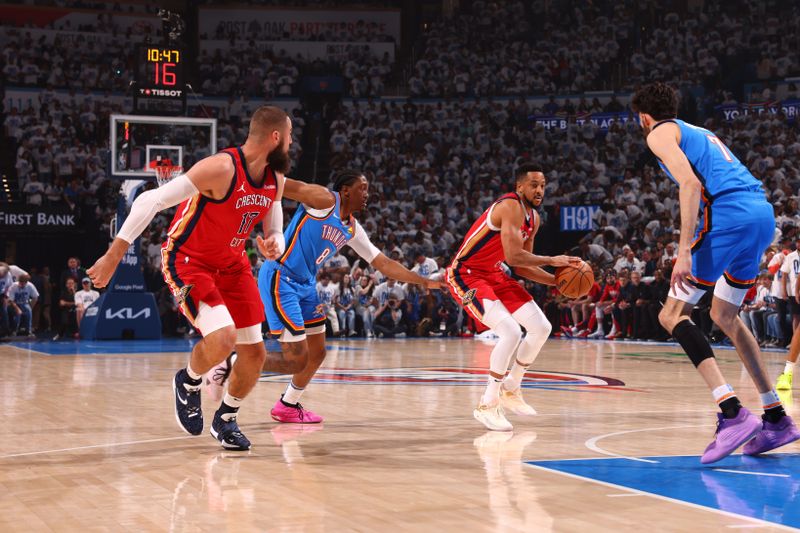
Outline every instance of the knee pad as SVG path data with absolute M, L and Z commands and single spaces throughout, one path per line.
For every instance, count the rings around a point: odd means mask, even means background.
M 512 314 L 513 318 L 527 331 L 527 335 L 526 339 L 530 337 L 548 338 L 552 330 L 552 325 L 540 308 L 533 302 L 528 302 L 518 309 Z
M 696 368 L 705 360 L 710 358 L 714 358 L 714 353 L 708 341 L 700 329 L 691 320 L 687 319 L 677 324 L 673 329 L 672 334 L 682 347 Z

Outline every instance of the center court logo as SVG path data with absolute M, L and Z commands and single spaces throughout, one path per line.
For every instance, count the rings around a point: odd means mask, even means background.
M 430 367 L 406 367 L 404 368 L 367 369 L 346 369 L 340 368 L 320 369 L 314 377 L 314 383 L 337 383 L 375 385 L 414 385 L 455 386 L 485 386 L 487 370 L 478 368 Z M 597 376 L 560 372 L 538 371 L 530 371 L 525 374 L 522 385 L 523 388 L 560 389 L 574 387 L 619 389 L 625 387 L 625 383 L 617 379 Z M 272 374 L 263 374 L 259 381 L 287 383 L 292 376 Z

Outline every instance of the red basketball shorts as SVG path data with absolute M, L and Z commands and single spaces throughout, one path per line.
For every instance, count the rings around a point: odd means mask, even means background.
M 456 301 L 475 319 L 485 325 L 483 321 L 484 309 L 483 300 L 498 301 L 502 303 L 509 313 L 513 313 L 525 304 L 534 299 L 518 282 L 499 271 L 495 273 L 474 273 L 462 266 L 455 269 L 447 268 L 446 278 L 449 291 Z
M 223 270 L 211 268 L 179 252 L 162 253 L 162 270 L 165 280 L 176 299 L 183 314 L 194 324 L 201 301 L 209 306 L 226 305 L 237 329 L 244 328 L 262 323 L 265 319 L 264 310 L 256 283 L 247 260 L 243 257 L 240 263 Z

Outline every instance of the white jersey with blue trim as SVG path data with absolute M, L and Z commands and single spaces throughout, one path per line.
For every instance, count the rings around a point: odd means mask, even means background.
M 723 195 L 740 192 L 747 194 L 755 192 L 763 192 L 763 186 L 717 136 L 709 130 L 690 124 L 678 119 L 671 119 L 657 123 L 653 129 L 669 122 L 675 123 L 681 130 L 680 148 L 686 156 L 695 174 L 703 187 L 703 200 L 707 202 Z M 663 163 L 659 161 L 661 167 L 672 180 L 678 183 Z
M 348 245 L 370 264 L 380 252 L 370 241 L 365 232 L 356 219 L 351 216 L 346 222 L 340 219 L 341 200 L 338 193 L 334 192 L 335 204 L 328 210 L 317 210 L 301 204 L 285 231 L 286 249 L 277 261 L 279 268 L 284 269 L 299 281 L 307 281 L 314 280 L 319 269 L 325 262 L 339 251 L 344 245 Z

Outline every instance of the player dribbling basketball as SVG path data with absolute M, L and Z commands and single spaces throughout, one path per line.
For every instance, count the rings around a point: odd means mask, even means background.
M 474 222 L 447 271 L 446 278 L 451 294 L 470 316 L 495 332 L 499 339 L 490 356 L 490 368 L 487 387 L 473 415 L 490 430 L 509 431 L 514 427 L 505 417 L 504 409 L 519 415 L 535 415 L 536 411 L 523 400 L 521 393 L 521 382 L 526 370 L 534 361 L 550 333 L 551 325 L 530 294 L 521 287 L 517 281 L 505 272 L 504 265 L 512 270 L 513 274 L 547 285 L 555 285 L 554 276 L 539 267 L 546 265 L 579 267 L 582 262 L 580 258 L 567 256 L 540 256 L 532 254 L 534 238 L 541 222 L 534 209 L 542 203 L 545 186 L 545 175 L 532 163 L 523 163 L 516 171 L 516 191 L 500 197 Z M 506 375 L 510 360 L 516 353 L 516 358 L 510 372 Z M 523 340 L 520 326 L 525 327 L 527 334 Z

